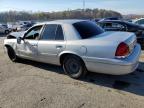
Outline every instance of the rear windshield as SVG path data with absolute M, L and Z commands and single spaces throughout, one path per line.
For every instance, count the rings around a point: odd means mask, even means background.
M 89 21 L 81 21 L 83 22 L 78 22 L 73 24 L 73 25 L 76 29 L 80 35 L 82 39 L 85 39 L 90 38 L 96 35 L 98 35 L 104 32 L 104 30 L 100 27 L 97 25 L 96 24 L 96 23 Z

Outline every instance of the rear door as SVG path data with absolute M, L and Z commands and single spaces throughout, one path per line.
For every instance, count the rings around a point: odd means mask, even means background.
M 60 52 L 62 52 L 65 48 L 66 40 L 65 42 L 64 33 L 61 25 L 53 24 L 48 24 L 46 25 L 45 26 L 43 33 L 42 33 L 40 41 L 38 43 L 38 54 L 41 61 L 44 62 L 54 64 L 59 64 L 59 60 L 58 56 Z

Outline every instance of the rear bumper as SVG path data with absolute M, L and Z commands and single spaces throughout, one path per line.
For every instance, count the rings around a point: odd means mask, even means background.
M 101 73 L 116 75 L 120 75 L 127 74 L 133 72 L 137 69 L 139 63 L 139 59 L 141 52 L 141 48 L 139 44 L 137 44 L 132 53 L 127 58 L 123 59 L 113 59 L 101 58 L 89 57 L 84 60 L 87 68 L 89 71 Z

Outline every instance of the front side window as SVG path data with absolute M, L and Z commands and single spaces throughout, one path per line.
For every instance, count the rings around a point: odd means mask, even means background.
M 113 23 L 112 26 L 114 28 L 126 28 L 122 25 L 117 23 Z
M 35 40 L 39 39 L 41 28 L 42 30 L 42 26 L 36 26 L 32 28 L 25 34 L 25 39 L 28 39 Z
M 105 22 L 104 28 L 112 28 L 112 23 L 108 23 L 110 22 L 106 23 Z
M 49 24 L 47 25 L 46 25 L 42 35 L 42 40 L 64 40 L 64 38 L 63 31 L 61 25 L 53 24 Z
M 92 37 L 100 34 L 104 32 L 104 30 L 93 22 L 89 21 L 81 21 L 83 22 L 78 22 L 73 24 L 74 28 L 77 30 L 83 40 L 84 39 L 91 38 Z

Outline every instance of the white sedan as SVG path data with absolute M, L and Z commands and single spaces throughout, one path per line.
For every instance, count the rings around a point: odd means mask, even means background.
M 1 24 L 0 25 L 0 33 L 4 33 L 7 34 L 11 32 L 11 29 Z
M 108 74 L 117 75 L 127 74 L 133 72 L 138 66 L 139 62 L 139 58 L 141 51 L 140 45 L 137 43 L 135 34 L 126 32 L 106 32 L 98 26 L 93 22 L 85 20 L 57 20 L 59 21 L 54 21 L 42 23 L 35 25 L 25 32 L 14 32 L 9 35 L 4 41 L 4 45 L 8 54 L 9 58 L 13 61 L 22 60 L 21 58 L 47 63 L 64 66 L 63 67 L 66 74 L 73 78 L 79 78 L 85 75 L 87 71 L 91 71 L 95 72 Z

